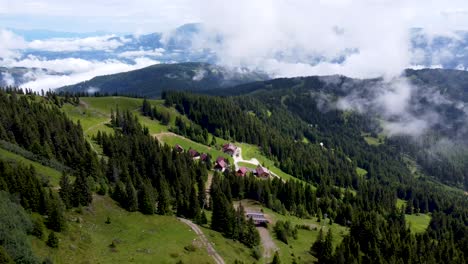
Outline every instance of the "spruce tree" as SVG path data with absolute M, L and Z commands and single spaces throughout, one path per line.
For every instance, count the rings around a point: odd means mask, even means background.
M 46 224 L 48 228 L 57 232 L 60 232 L 64 230 L 66 226 L 66 222 L 64 214 L 65 208 L 65 207 L 59 197 L 55 194 L 50 191 L 48 196 L 47 205 L 47 215 L 48 215 Z
M 81 171 L 76 178 L 76 179 L 73 185 L 73 205 L 76 207 L 81 206 L 85 206 L 89 205 L 92 201 L 92 194 L 87 182 L 86 178 L 83 173 L 82 171 Z
M 59 193 L 62 200 L 66 208 L 68 209 L 72 208 L 73 188 L 72 183 L 71 185 L 70 177 L 65 173 L 63 173 L 60 179 L 60 188 Z
M 131 212 L 134 212 L 138 210 L 138 199 L 137 192 L 131 182 L 132 181 L 128 181 L 126 185 L 127 200 L 126 203 L 126 209 Z
M 168 189 L 168 186 L 165 180 L 161 180 L 160 187 L 160 189 L 158 197 L 158 202 L 157 213 L 161 215 L 170 215 L 171 213 L 170 197 Z
M 139 210 L 144 214 L 154 214 L 155 210 L 155 201 L 153 193 L 152 187 L 148 185 L 144 185 L 140 191 L 139 196 L 139 206 L 140 206 Z

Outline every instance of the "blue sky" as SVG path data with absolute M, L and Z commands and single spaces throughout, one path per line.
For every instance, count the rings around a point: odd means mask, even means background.
M 117 32 L 145 32 L 164 31 L 185 23 L 198 21 L 196 1 L 182 0 L 137 0 L 133 1 L 113 0 L 101 0 L 97 1 L 81 0 L 70 0 L 66 1 L 52 0 L 24 0 L 20 1 L 8 0 L 0 0 L 0 26 L 9 28 L 32 29 L 44 29 L 69 32 L 93 32 L 98 31 Z
M 0 0 L 0 26 L 26 29 L 46 29 L 60 31 L 89 32 L 99 31 L 118 32 L 143 32 L 164 31 L 185 23 L 196 22 L 213 22 L 211 17 L 217 17 L 217 14 L 236 14 L 240 20 L 245 18 L 242 13 L 248 13 L 252 10 L 260 16 L 271 11 L 282 12 L 277 17 L 279 24 L 284 19 L 295 18 L 295 14 L 287 10 L 303 13 L 309 12 L 314 15 L 319 15 L 322 20 L 333 19 L 333 10 L 339 11 L 344 9 L 358 21 L 377 12 L 398 11 L 392 19 L 400 21 L 404 19 L 407 25 L 440 28 L 444 29 L 448 27 L 461 29 L 468 27 L 468 3 L 464 0 L 315 0 L 253 0 L 249 1 L 195 0 L 88 0 Z

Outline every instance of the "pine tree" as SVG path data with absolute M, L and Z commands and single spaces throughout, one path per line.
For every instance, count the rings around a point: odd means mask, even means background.
M 160 189 L 158 197 L 158 202 L 157 213 L 161 215 L 170 215 L 171 213 L 170 197 L 169 195 L 168 186 L 165 180 L 161 180 L 160 187 Z
M 140 191 L 139 196 L 139 203 L 140 207 L 139 210 L 144 214 L 154 214 L 155 210 L 155 201 L 153 193 L 152 187 L 148 186 L 149 185 L 144 185 Z
M 31 234 L 35 236 L 40 239 L 42 239 L 44 235 L 44 231 L 45 227 L 43 222 L 41 218 L 39 217 L 35 217 L 33 220 L 33 228 L 31 232 Z
M 87 182 L 86 178 L 83 173 L 82 171 L 81 171 L 76 178 L 76 179 L 73 185 L 73 205 L 76 207 L 81 206 L 85 206 L 89 205 L 92 201 L 92 194 Z
M 187 217 L 192 218 L 194 218 L 200 211 L 200 207 L 198 199 L 197 194 L 195 187 L 193 187 L 191 192 L 190 195 L 190 204 L 188 209 L 188 213 Z
M 57 232 L 60 232 L 64 230 L 66 226 L 66 222 L 64 214 L 65 209 L 63 203 L 60 199 L 60 198 L 50 191 L 48 196 L 47 205 L 47 214 L 48 216 L 46 224 L 48 228 L 53 230 Z
M 60 188 L 59 193 L 62 200 L 66 208 L 68 209 L 72 208 L 72 203 L 73 187 L 71 183 L 70 178 L 66 173 L 63 173 L 60 180 Z
M 131 212 L 134 212 L 138 210 L 138 198 L 137 193 L 131 181 L 128 181 L 126 185 L 127 200 L 126 203 L 126 209 Z

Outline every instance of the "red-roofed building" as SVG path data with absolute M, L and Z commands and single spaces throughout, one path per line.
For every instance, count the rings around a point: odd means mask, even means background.
M 179 153 L 180 153 L 184 151 L 184 148 L 178 144 L 177 143 L 174 147 L 174 150 Z
M 224 159 L 225 158 L 220 157 L 216 160 L 214 168 L 215 170 L 223 172 L 228 166 L 228 165 Z
M 271 175 L 270 174 L 269 170 L 261 166 L 258 166 L 255 171 L 255 175 L 256 173 L 257 177 L 263 178 L 267 178 Z
M 224 144 L 223 147 L 223 152 L 227 154 L 232 156 L 236 153 L 237 149 L 237 146 L 233 145 L 235 144 L 229 143 L 228 144 Z
M 188 152 L 190 156 L 194 159 L 196 159 L 200 158 L 200 156 L 199 152 L 195 151 L 197 150 L 192 149 L 191 148 Z
M 236 171 L 236 175 L 239 176 L 245 176 L 247 174 L 248 170 L 246 167 L 241 167 Z
M 206 161 L 208 157 L 208 155 L 204 153 L 203 152 L 200 156 L 200 160 L 202 161 Z

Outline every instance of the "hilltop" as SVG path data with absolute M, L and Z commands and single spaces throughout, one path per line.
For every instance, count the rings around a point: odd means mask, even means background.
M 164 90 L 177 90 L 200 91 L 224 87 L 224 88 L 250 82 L 264 80 L 268 78 L 265 74 L 249 71 L 245 69 L 234 69 L 202 63 L 178 63 L 176 64 L 158 64 L 141 69 L 128 72 L 96 77 L 88 81 L 60 88 L 56 91 L 65 92 L 96 92 L 114 94 L 112 93 L 135 95 L 145 97 L 159 97 Z

